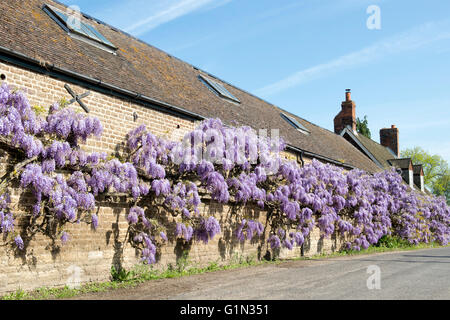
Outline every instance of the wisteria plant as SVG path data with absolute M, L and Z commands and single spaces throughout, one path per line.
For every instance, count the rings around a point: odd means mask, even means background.
M 80 146 L 92 136 L 101 137 L 102 126 L 99 120 L 74 111 L 63 103 L 54 103 L 44 115 L 32 106 L 21 91 L 13 91 L 4 83 L 0 88 L 0 141 L 2 148 L 14 153 L 18 163 L 5 173 L 0 182 L 0 230 L 18 250 L 26 250 L 26 246 L 35 232 L 43 232 L 64 244 L 71 238 L 64 226 L 68 223 L 86 222 L 96 229 L 102 216 L 97 216 L 98 198 L 107 194 L 120 194 L 129 197 L 132 203 L 127 215 L 129 238 L 132 245 L 141 250 L 143 262 L 151 264 L 156 262 L 158 248 L 172 238 L 178 238 L 186 242 L 201 241 L 206 243 L 222 232 L 221 226 L 215 217 L 200 211 L 201 200 L 205 195 L 220 203 L 232 205 L 258 205 L 265 214 L 265 226 L 258 220 L 252 220 L 237 211 L 233 218 L 235 227 L 234 234 L 238 241 L 249 241 L 258 237 L 273 250 L 301 246 L 313 229 L 317 227 L 324 238 L 335 234 L 346 240 L 344 248 L 358 250 L 374 245 L 385 235 L 395 235 L 414 243 L 435 241 L 446 245 L 450 238 L 450 210 L 443 197 L 428 196 L 408 188 L 394 169 L 371 174 L 356 169 L 349 171 L 314 160 L 303 167 L 280 156 L 286 145 L 281 139 L 259 135 L 250 127 L 227 127 L 218 119 L 206 119 L 192 131 L 187 133 L 182 141 L 171 141 L 155 135 L 143 124 L 127 134 L 125 151 L 118 157 L 96 152 L 86 153 Z M 30 209 L 31 221 L 26 230 L 16 230 L 15 214 L 11 208 L 10 190 L 17 184 L 22 192 L 32 192 L 34 203 Z M 177 219 L 175 228 L 169 230 L 154 217 L 148 214 L 148 207 L 156 205 Z M 37 225 L 39 217 L 44 217 L 44 223 Z

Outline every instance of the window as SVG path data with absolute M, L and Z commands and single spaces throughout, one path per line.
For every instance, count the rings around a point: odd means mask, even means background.
M 73 18 L 69 17 L 67 14 L 56 8 L 52 6 L 46 4 L 43 8 L 44 11 L 67 32 L 73 37 L 83 41 L 86 41 L 91 44 L 111 52 L 115 52 L 117 48 L 100 33 L 93 27 L 81 21 L 75 17 Z
M 199 75 L 199 78 L 212 90 L 217 94 L 222 97 L 238 103 L 240 103 L 240 101 L 229 92 L 224 86 L 217 82 L 213 80 L 202 75 Z
M 302 125 L 295 119 L 283 113 L 280 113 L 281 117 L 288 122 L 288 123 L 301 132 L 305 134 L 310 134 L 310 131 L 307 129 Z

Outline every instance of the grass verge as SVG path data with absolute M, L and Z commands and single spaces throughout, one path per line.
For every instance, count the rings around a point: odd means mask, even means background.
M 228 270 L 270 263 L 276 263 L 280 261 L 258 261 L 253 257 L 241 257 L 235 256 L 229 264 L 221 265 L 216 261 L 210 263 L 204 267 L 200 267 L 192 264 L 186 255 L 174 265 L 170 263 L 166 270 L 158 270 L 146 265 L 136 265 L 133 269 L 128 271 L 124 269 L 116 270 L 113 266 L 111 269 L 111 281 L 85 284 L 78 288 L 70 288 L 66 286 L 62 288 L 41 288 L 28 292 L 21 289 L 0 298 L 2 300 L 41 300 L 64 299 L 73 297 L 87 293 L 103 292 L 123 288 L 132 288 L 146 281 L 179 277 L 223 270 Z
M 366 249 L 358 251 L 354 250 L 344 250 L 332 253 L 326 254 L 319 254 L 309 257 L 301 257 L 296 259 L 320 259 L 337 257 L 344 256 L 349 256 L 371 254 L 398 251 L 404 251 L 425 249 L 438 248 L 449 247 L 450 244 L 443 246 L 436 243 L 427 243 L 429 244 L 421 243 L 414 245 L 410 244 L 406 242 L 400 241 L 392 243 L 385 243 L 379 244 L 375 246 L 371 246 Z

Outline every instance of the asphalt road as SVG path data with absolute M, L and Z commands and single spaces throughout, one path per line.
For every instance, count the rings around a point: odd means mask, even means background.
M 254 299 L 258 300 L 269 299 L 374 299 L 450 299 L 450 247 L 443 248 L 408 251 L 370 255 L 313 260 L 290 261 L 276 265 L 272 264 L 235 270 L 222 271 L 174 279 L 166 279 L 147 282 L 134 289 L 119 290 L 76 298 L 89 299 L 198 299 L 207 300 L 216 299 L 239 300 Z

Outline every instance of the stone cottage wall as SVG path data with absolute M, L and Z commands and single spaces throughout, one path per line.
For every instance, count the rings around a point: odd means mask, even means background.
M 123 197 L 116 197 L 110 202 L 106 200 L 99 204 L 99 224 L 96 231 L 85 223 L 66 225 L 63 229 L 70 234 L 70 240 L 63 246 L 58 238 L 54 240 L 38 232 L 26 246 L 26 251 L 20 251 L 14 248 L 5 246 L 0 249 L 0 295 L 19 289 L 30 290 L 40 287 L 78 286 L 84 283 L 110 280 L 111 266 L 130 269 L 141 263 L 139 251 L 133 248 L 127 240 L 128 223 L 126 219 L 130 206 Z M 214 215 L 221 225 L 222 232 L 206 244 L 196 241 L 189 246 L 183 241 L 169 236 L 169 242 L 161 247 L 157 260 L 156 269 L 164 269 L 170 264 L 174 265 L 187 251 L 190 263 L 201 266 L 214 262 L 225 264 L 240 258 L 249 258 L 253 260 L 264 257 L 268 251 L 272 253 L 266 243 L 262 244 L 269 231 L 258 239 L 241 243 L 237 241 L 234 235 L 235 225 L 229 223 L 234 211 L 232 207 L 204 199 L 200 208 L 201 212 Z M 321 253 L 330 253 L 341 248 L 342 242 L 337 238 L 322 239 L 317 228 L 305 240 L 303 256 L 311 256 Z M 30 216 L 25 207 L 33 202 L 31 195 L 23 195 L 16 190 L 11 194 L 17 216 L 16 230 L 25 227 Z M 265 224 L 265 212 L 256 207 L 248 206 L 242 209 L 246 217 L 258 220 Z M 292 250 L 282 249 L 279 253 L 280 259 L 293 258 L 302 256 L 301 247 Z M 173 218 L 168 216 L 167 226 L 169 234 L 173 234 L 175 223 Z
M 90 108 L 89 116 L 98 117 L 103 126 L 103 132 L 101 140 L 94 138 L 89 139 L 84 147 L 86 151 L 109 152 L 114 152 L 118 144 L 122 143 L 126 134 L 141 124 L 145 124 L 155 135 L 170 138 L 181 139 L 185 133 L 192 130 L 196 126 L 194 122 L 157 111 L 144 106 L 87 89 L 73 84 L 69 84 L 71 89 L 78 94 L 90 91 L 90 95 L 81 100 Z M 52 104 L 63 99 L 69 100 L 73 97 L 64 89 L 65 82 L 40 74 L 0 62 L 0 73 L 6 76 L 6 81 L 12 88 L 16 88 L 25 92 L 32 106 L 38 105 L 47 108 Z M 84 113 L 85 111 L 76 102 L 71 106 L 76 110 Z M 138 114 L 138 119 L 134 121 L 133 112 Z
M 29 290 L 39 287 L 75 286 L 92 281 L 104 281 L 109 279 L 111 265 L 129 268 L 139 263 L 139 253 L 128 244 L 126 238 L 128 225 L 126 217 L 130 206 L 125 198 L 103 199 L 99 204 L 99 225 L 97 230 L 93 230 L 84 223 L 70 225 L 66 228 L 72 239 L 63 247 L 58 239 L 54 240 L 39 233 L 27 245 L 26 252 L 21 252 L 3 245 L 0 250 L 0 294 L 22 289 Z M 98 117 L 103 124 L 104 132 L 101 140 L 89 139 L 83 147 L 86 151 L 113 152 L 124 140 L 126 134 L 140 124 L 145 124 L 157 135 L 178 139 L 196 126 L 194 122 L 159 112 L 134 103 L 92 91 L 90 95 L 82 100 L 90 109 L 90 115 Z M 228 222 L 234 208 L 204 199 L 201 210 L 213 213 L 221 224 L 223 232 L 207 244 L 195 243 L 188 249 L 180 240 L 172 239 L 163 247 L 156 268 L 163 268 L 169 264 L 175 264 L 185 250 L 189 251 L 190 262 L 203 265 L 214 261 L 225 263 L 237 256 L 250 256 L 254 258 L 265 255 L 268 247 L 261 247 L 259 242 L 238 243 L 233 236 L 233 226 Z M 64 82 L 0 62 L 0 73 L 5 75 L 8 84 L 26 91 L 31 104 L 47 107 L 62 98 L 72 99 L 64 88 Z M 22 194 L 18 188 L 11 188 L 14 211 L 17 215 L 16 230 L 27 226 L 30 216 L 28 209 L 33 200 L 32 194 Z M 303 254 L 307 256 L 323 252 L 330 252 L 340 248 L 340 239 L 320 239 L 318 230 L 314 230 L 306 242 Z M 3 175 L 9 167 L 14 164 L 14 158 L 4 150 L 0 149 L 0 174 Z M 242 209 L 248 215 L 265 223 L 265 212 L 255 207 L 248 206 Z M 300 256 L 300 248 L 292 251 L 281 250 L 280 256 L 284 258 Z M 79 94 L 88 90 L 70 83 L 71 88 Z M 168 218 L 167 225 L 173 228 L 175 223 Z M 133 111 L 138 114 L 138 121 L 133 120 Z M 295 156 L 285 153 L 285 157 L 295 160 Z M 79 105 L 73 105 L 84 113 Z M 312 159 L 304 159 L 308 164 Z

